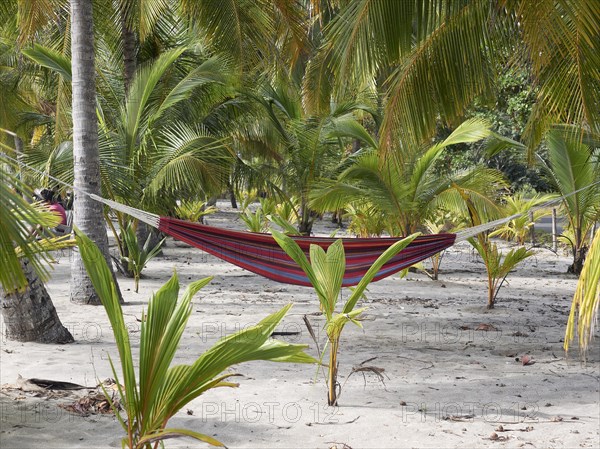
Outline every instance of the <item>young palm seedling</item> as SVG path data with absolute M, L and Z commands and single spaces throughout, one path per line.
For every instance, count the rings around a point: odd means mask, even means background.
M 127 250 L 127 256 L 122 257 L 122 264 L 127 266 L 128 271 L 133 275 L 135 284 L 135 292 L 138 293 L 141 274 L 148 262 L 158 254 L 163 244 L 166 239 L 164 238 L 158 242 L 155 246 L 151 248 L 152 235 L 149 235 L 142 248 L 139 247 L 138 241 L 135 230 L 130 222 L 123 233 L 123 239 L 125 247 Z
M 488 237 L 481 235 L 476 238 L 472 238 L 468 239 L 469 243 L 477 250 L 485 265 L 488 279 L 488 297 L 487 308 L 490 309 L 494 308 L 495 300 L 499 291 L 511 270 L 513 270 L 520 262 L 534 254 L 532 250 L 527 250 L 525 247 L 513 248 L 504 256 L 495 243 L 491 242 Z
M 329 246 L 326 253 L 319 245 L 310 245 L 310 263 L 299 245 L 289 237 L 274 230 L 272 235 L 282 248 L 305 272 L 317 295 L 326 320 L 325 328 L 328 339 L 329 349 L 328 382 L 328 405 L 333 406 L 337 405 L 338 397 L 337 388 L 338 362 L 337 358 L 341 334 L 346 324 L 351 322 L 362 328 L 358 318 L 367 308 L 354 309 L 358 301 L 363 295 L 366 288 L 384 264 L 412 242 L 418 236 L 417 232 L 393 244 L 377 259 L 351 293 L 340 314 L 335 311 L 337 302 L 340 297 L 345 268 L 345 254 L 342 241 L 338 240 Z
M 190 284 L 178 302 L 179 286 L 177 276 L 173 276 L 150 300 L 147 313 L 143 316 L 141 328 L 138 371 L 136 376 L 129 338 L 113 278 L 103 257 L 97 247 L 84 235 L 76 229 L 76 237 L 85 266 L 110 320 L 120 357 L 123 380 L 122 387 L 112 360 L 110 360 L 125 416 L 115 406 L 109 394 L 105 393 L 126 433 L 121 445 L 133 449 L 149 449 L 156 446 L 163 440 L 176 437 L 187 436 L 218 446 L 224 445 L 211 437 L 191 430 L 166 427 L 170 418 L 192 400 L 210 389 L 218 387 L 238 387 L 227 379 L 235 374 L 222 372 L 233 365 L 251 360 L 267 360 L 280 362 L 315 363 L 316 360 L 304 353 L 305 345 L 290 344 L 270 338 L 271 334 L 290 308 L 290 304 L 253 326 L 223 338 L 191 364 L 171 365 L 192 309 L 191 298 L 212 279 L 207 278 Z

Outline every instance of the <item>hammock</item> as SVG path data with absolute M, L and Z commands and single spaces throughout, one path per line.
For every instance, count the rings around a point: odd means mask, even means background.
M 162 217 L 91 194 L 87 194 L 93 199 L 101 202 L 116 210 L 128 214 L 170 236 L 237 266 L 277 282 L 305 286 L 311 285 L 303 270 L 287 255 L 270 234 L 236 231 L 214 227 L 168 217 Z M 419 236 L 383 266 L 372 281 L 378 281 L 413 265 L 446 249 L 456 243 L 521 215 L 517 214 L 513 216 L 468 229 L 456 234 L 448 233 Z M 346 259 L 346 267 L 342 286 L 352 286 L 357 284 L 375 261 L 382 253 L 402 238 L 342 238 Z M 325 249 L 338 238 L 290 236 L 308 256 L 311 243 L 318 245 Z
M 311 285 L 303 270 L 282 250 L 270 234 L 242 232 L 223 229 L 166 217 L 160 217 L 158 229 L 164 233 L 228 262 L 277 282 L 306 286 Z M 346 259 L 346 268 L 343 281 L 343 286 L 352 286 L 357 284 L 375 261 L 385 250 L 400 239 L 394 238 L 342 238 Z M 456 234 L 438 234 L 417 237 L 410 245 L 385 264 L 375 277 L 374 281 L 380 280 L 431 256 L 453 245 Z M 331 238 L 290 236 L 307 255 L 311 244 L 319 245 L 325 249 L 337 239 Z
M 311 285 L 303 270 L 282 250 L 272 236 L 268 234 L 235 231 L 218 228 L 168 217 L 161 217 L 99 196 L 73 187 L 56 178 L 31 167 L 2 153 L 1 156 L 31 170 L 44 175 L 51 179 L 112 208 L 127 214 L 151 226 L 172 237 L 244 269 L 278 282 L 306 286 Z M 383 266 L 373 280 L 378 281 L 413 265 L 446 249 L 456 243 L 524 215 L 520 213 L 463 230 L 455 234 L 448 233 L 419 236 Z M 346 259 L 346 268 L 343 282 L 343 286 L 352 286 L 357 284 L 370 267 L 384 251 L 402 238 L 342 238 Z M 308 256 L 311 243 L 326 248 L 337 239 L 320 237 L 304 237 L 290 236 Z M 557 199 L 549 201 L 535 209 L 546 207 L 576 193 L 599 183 L 599 181 Z

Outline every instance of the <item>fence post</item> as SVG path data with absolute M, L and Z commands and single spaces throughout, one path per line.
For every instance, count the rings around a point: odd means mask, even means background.
M 530 229 L 531 245 L 534 246 L 535 244 L 535 233 L 534 216 L 533 211 L 530 210 L 529 213 L 529 218 L 531 225 Z
M 556 208 L 552 208 L 552 247 L 554 252 L 558 251 L 557 250 L 557 215 Z

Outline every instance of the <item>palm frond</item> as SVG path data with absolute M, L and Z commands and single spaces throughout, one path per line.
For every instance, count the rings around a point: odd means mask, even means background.
M 44 26 L 55 18 L 55 1 L 51 0 L 18 0 L 18 11 L 20 34 L 19 41 L 22 45 L 27 41 L 32 39 Z
M 0 285 L 7 291 L 13 291 L 24 287 L 27 283 L 19 262 L 19 256 L 27 257 L 36 271 L 42 278 L 46 278 L 48 272 L 47 263 L 51 260 L 45 250 L 46 245 L 45 240 L 38 240 L 34 231 L 37 227 L 46 228 L 52 228 L 59 224 L 60 220 L 55 214 L 47 210 L 47 206 L 40 204 L 28 204 L 18 191 L 31 197 L 33 193 L 30 188 L 15 176 L 7 171 L 5 165 L 0 165 L 0 263 L 3 268 L 0 272 Z
M 598 317 L 598 308 L 600 304 L 600 230 L 597 230 L 589 250 L 583 269 L 579 278 L 575 294 L 573 300 L 565 334 L 564 349 L 568 351 L 570 344 L 575 339 L 575 332 L 577 332 L 580 353 L 585 359 L 585 354 L 593 336 Z
M 229 178 L 229 168 L 233 158 L 227 139 L 214 137 L 201 128 L 193 128 L 181 123 L 176 123 L 170 128 L 165 130 L 161 137 L 163 141 L 154 160 L 154 166 L 150 174 L 147 192 L 152 198 L 160 191 L 179 192 L 185 196 L 189 193 L 201 191 L 208 195 L 212 192 L 219 191 L 227 182 Z
M 490 35 L 494 29 L 488 23 L 494 23 L 494 9 L 488 2 L 471 1 L 452 11 L 435 30 L 425 36 L 401 62 L 398 67 L 386 82 L 387 87 L 386 112 L 382 126 L 380 140 L 385 149 L 395 148 L 398 136 L 405 142 L 419 143 L 434 133 L 438 114 L 445 123 L 451 124 L 461 116 L 462 112 L 477 95 L 491 95 L 492 87 L 492 73 L 489 62 L 491 58 L 490 52 L 494 49 Z M 481 26 L 471 26 L 475 22 Z
M 586 126 L 597 133 L 600 129 L 600 114 L 597 106 L 600 102 L 600 38 L 597 31 L 600 20 L 600 5 L 594 0 L 564 0 L 559 2 L 545 1 L 534 4 L 530 2 L 507 2 L 507 7 L 515 13 L 520 25 L 520 32 L 527 49 L 525 57 L 531 67 L 539 89 L 537 100 L 531 115 L 526 132 L 527 139 L 532 143 L 531 148 L 535 148 L 551 123 L 564 123 L 575 124 L 581 127 Z
M 185 50 L 185 48 L 177 48 L 164 53 L 152 64 L 142 68 L 138 72 L 130 89 L 125 107 L 125 116 L 124 127 L 126 139 L 126 146 L 129 153 L 133 153 L 134 147 L 138 144 L 138 139 L 148 125 L 148 121 L 154 111 L 151 102 L 155 88 L 161 78 L 174 62 Z M 154 99 L 156 103 L 158 99 Z
M 32 48 L 22 50 L 23 54 L 28 57 L 41 66 L 51 69 L 63 77 L 64 81 L 71 82 L 71 60 L 62 53 L 51 48 L 43 46 L 35 43 Z

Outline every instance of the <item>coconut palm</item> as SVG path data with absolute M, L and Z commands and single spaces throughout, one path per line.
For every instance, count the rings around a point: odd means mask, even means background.
M 73 143 L 74 181 L 75 197 L 73 205 L 74 213 L 74 224 L 89 236 L 99 247 L 106 261 L 110 264 L 110 260 L 106 227 L 103 220 L 103 206 L 89 197 L 90 194 L 101 195 L 101 184 L 100 161 L 98 147 L 98 128 L 96 110 L 96 88 L 95 84 L 93 4 L 85 0 L 71 0 L 71 40 Z M 71 300 L 78 303 L 89 304 L 101 304 L 99 299 L 88 276 L 79 252 L 74 250 L 71 263 Z
M 273 236 L 282 249 L 302 268 L 313 287 L 316 293 L 326 320 L 325 330 L 328 338 L 329 350 L 328 379 L 328 406 L 338 406 L 338 354 L 342 331 L 347 323 L 352 323 L 362 328 L 360 317 L 366 308 L 355 308 L 359 300 L 363 298 L 365 290 L 383 265 L 405 248 L 417 237 L 418 233 L 413 234 L 395 243 L 382 253 L 352 290 L 341 311 L 336 313 L 337 302 L 340 298 L 346 262 L 343 244 L 341 240 L 336 241 L 328 247 L 326 251 L 318 245 L 310 245 L 310 263 L 306 255 L 294 240 L 284 234 L 273 230 Z
M 469 0 L 465 1 L 429 0 L 408 1 L 386 0 L 344 0 L 338 14 L 324 31 L 325 38 L 318 55 L 311 60 L 304 88 L 314 109 L 327 107 L 331 93 L 337 98 L 344 98 L 347 92 L 370 83 L 376 83 L 384 92 L 385 118 L 380 136 L 382 146 L 401 152 L 396 135 L 400 135 L 403 142 L 419 143 L 435 133 L 438 118 L 451 126 L 476 97 L 493 97 L 495 62 L 506 54 L 513 55 L 512 63 L 525 67 L 531 74 L 538 88 L 536 101 L 526 132 L 527 140 L 536 144 L 549 124 L 563 122 L 587 126 L 594 131 L 600 130 L 600 42 L 597 31 L 600 25 L 600 4 L 595 0 L 545 0 L 534 2 L 523 0 Z
M 140 66 L 124 102 L 119 105 L 110 90 L 102 91 L 104 104 L 112 104 L 114 108 L 100 109 L 99 152 L 103 196 L 158 213 L 172 213 L 177 199 L 201 197 L 205 200 L 210 194 L 220 191 L 226 183 L 234 155 L 230 149 L 228 137 L 219 133 L 220 114 L 226 114 L 226 99 L 233 92 L 227 73 L 231 68 L 226 60 L 218 57 L 205 58 L 184 47 L 167 51 L 150 63 Z M 66 142 L 57 146 L 37 146 L 28 153 L 27 162 L 68 183 L 72 183 L 72 144 Z M 43 47 L 39 46 L 27 54 L 49 68 L 57 67 L 59 60 Z M 121 232 L 127 228 L 128 218 L 117 212 Z M 59 72 L 61 76 L 70 77 L 70 72 Z M 105 66 L 103 70 L 116 70 L 112 67 Z M 122 243 L 115 229 L 117 241 Z M 40 53 L 45 53 L 47 57 L 41 58 Z M 191 120 L 197 125 L 188 125 Z
M 307 345 L 291 344 L 270 338 L 273 332 L 292 305 L 287 305 L 277 312 L 268 316 L 255 325 L 221 339 L 191 364 L 179 364 L 171 366 L 192 310 L 191 299 L 201 288 L 210 282 L 211 278 L 192 282 L 178 301 L 179 282 L 176 274 L 160 289 L 153 296 L 143 317 L 141 328 L 140 351 L 137 376 L 133 360 L 131 343 L 111 274 L 98 249 L 87 237 L 76 230 L 76 236 L 84 261 L 103 304 L 111 324 L 119 354 L 122 373 L 122 386 L 114 363 L 109 359 L 115 377 L 124 415 L 108 392 L 104 392 L 126 434 L 121 445 L 133 449 L 155 447 L 163 440 L 183 436 L 191 437 L 216 446 L 224 446 L 214 438 L 195 431 L 179 428 L 167 428 L 168 421 L 188 403 L 212 388 L 225 387 L 235 388 L 238 384 L 227 380 L 236 374 L 223 372 L 232 366 L 245 362 L 256 360 L 297 363 L 313 363 L 317 361 L 303 352 Z
M 489 237 L 483 233 L 476 237 L 470 238 L 469 241 L 479 254 L 483 261 L 486 268 L 488 293 L 487 306 L 488 310 L 494 308 L 496 298 L 508 275 L 518 264 L 527 258 L 534 255 L 533 251 L 529 250 L 524 247 L 514 248 L 510 249 L 507 253 L 503 254 L 495 243 L 490 241 Z
M 572 248 L 573 256 L 573 263 L 567 271 L 577 274 L 581 272 L 587 251 L 591 228 L 600 219 L 600 185 L 598 181 L 600 177 L 600 162 L 593 155 L 590 146 L 580 140 L 580 133 L 571 129 L 558 128 L 548 133 L 545 141 L 548 149 L 548 161 L 540 160 L 552 185 L 563 198 L 562 203 L 562 212 L 568 221 L 568 229 L 571 234 L 563 233 Z
M 468 171 L 457 173 L 450 177 L 442 176 L 435 170 L 435 162 L 443 153 L 445 149 L 454 144 L 481 140 L 491 135 L 487 122 L 474 119 L 465 122 L 454 131 L 447 139 L 428 148 L 419 147 L 405 152 L 403 164 L 392 158 L 387 158 L 382 165 L 379 152 L 373 148 L 354 155 L 355 163 L 341 173 L 336 181 L 322 181 L 317 189 L 313 192 L 311 206 L 318 210 L 334 210 L 342 208 L 347 204 L 369 205 L 377 210 L 384 217 L 387 232 L 391 235 L 408 235 L 418 230 L 442 205 L 447 209 L 465 211 L 465 206 L 461 192 L 468 192 L 473 201 L 493 206 L 498 189 L 505 186 L 505 182 L 499 172 L 481 167 L 476 167 Z
M 274 84 L 267 84 L 261 87 L 258 94 L 253 96 L 263 109 L 263 118 L 258 118 L 254 125 L 262 130 L 257 137 L 264 139 L 271 164 L 270 174 L 281 187 L 277 192 L 287 197 L 287 202 L 293 204 L 298 221 L 298 231 L 303 234 L 310 234 L 316 215 L 309 205 L 309 199 L 315 182 L 321 178 L 327 178 L 333 175 L 348 152 L 349 143 L 353 140 L 357 140 L 367 145 L 374 145 L 374 141 L 367 131 L 353 116 L 356 111 L 372 112 L 367 105 L 356 102 L 342 103 L 334 106 L 325 114 L 318 116 L 310 114 L 303 106 L 303 99 L 300 87 L 291 80 L 280 79 Z M 290 201 L 292 196 L 297 196 L 297 202 Z
M 581 272 L 574 297 L 565 335 L 564 346 L 565 351 L 567 351 L 577 331 L 580 353 L 585 359 L 585 354 L 594 334 L 595 325 L 597 321 L 598 309 L 600 302 L 600 229 L 595 234 L 594 238 L 591 244 L 589 252 Z
M 555 195 L 547 195 L 535 194 L 528 199 L 524 193 L 520 192 L 511 196 L 507 196 L 503 199 L 504 203 L 502 206 L 505 216 L 521 215 L 498 227 L 497 229 L 490 233 L 490 237 L 499 236 L 508 240 L 513 240 L 520 245 L 524 245 L 528 234 L 536 221 L 552 213 L 550 208 L 540 208 L 540 206 L 557 197 Z M 527 213 L 532 210 L 532 217 Z
M 62 325 L 51 300 L 42 282 L 48 275 L 48 264 L 52 259 L 48 251 L 69 245 L 62 239 L 37 239 L 31 229 L 53 227 L 60 221 L 41 204 L 27 204 L 22 195 L 34 195 L 27 186 L 14 175 L 8 172 L 4 161 L 0 159 L 0 225 L 0 266 L 0 302 L 7 338 L 19 341 L 33 341 L 41 343 L 68 343 L 73 341 L 72 334 Z

